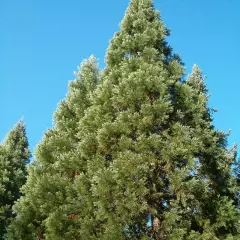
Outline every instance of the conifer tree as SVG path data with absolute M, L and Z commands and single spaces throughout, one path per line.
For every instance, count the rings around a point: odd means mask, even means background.
M 212 123 L 212 113 L 214 109 L 208 109 L 208 90 L 204 82 L 204 78 L 201 71 L 197 65 L 194 65 L 192 72 L 184 83 L 176 84 L 174 94 L 174 101 L 175 115 L 180 122 L 187 124 L 191 127 L 192 133 L 198 140 L 199 144 L 193 155 L 195 159 L 195 166 L 188 179 L 188 191 L 188 196 L 192 196 L 189 200 L 187 206 L 192 208 L 193 215 L 185 215 L 192 218 L 190 228 L 191 232 L 189 234 L 188 239 L 239 239 L 239 211 L 236 207 L 239 205 L 237 180 L 235 176 L 233 167 L 236 163 L 236 146 L 229 150 L 227 148 L 227 138 L 228 134 L 216 130 Z M 192 181 L 192 187 L 190 184 Z
M 115 34 L 107 51 L 107 65 L 95 90 L 99 74 L 91 59 L 83 64 L 79 78 L 70 88 L 68 96 L 60 105 L 55 117 L 55 127 L 47 132 L 36 152 L 37 159 L 30 170 L 28 181 L 23 190 L 25 196 L 21 198 L 14 208 L 18 215 L 9 230 L 8 239 L 96 239 L 109 240 L 113 239 L 196 240 L 232 240 L 239 239 L 239 190 L 233 169 L 236 159 L 236 148 L 227 150 L 227 134 L 216 130 L 212 122 L 212 110 L 208 108 L 208 95 L 201 70 L 195 65 L 188 79 L 184 81 L 182 61 L 165 41 L 169 33 L 159 15 L 154 9 L 152 0 L 132 0 L 121 24 L 120 31 Z
M 91 105 L 90 101 L 92 93 L 98 83 L 99 75 L 96 59 L 92 56 L 89 59 L 84 61 L 81 66 L 78 73 L 76 73 L 76 80 L 70 82 L 69 87 L 69 92 L 66 97 L 59 105 L 54 117 L 55 124 L 53 128 L 47 131 L 42 141 L 38 146 L 36 152 L 36 159 L 29 169 L 29 175 L 27 183 L 23 188 L 23 192 L 24 196 L 15 204 L 14 209 L 18 214 L 16 218 L 12 223 L 8 230 L 7 239 L 46 239 L 77 239 L 78 232 L 70 218 L 74 218 L 74 211 L 80 211 L 78 197 L 73 183 L 79 172 L 84 168 L 84 164 L 79 157 L 77 145 L 79 139 L 76 134 L 78 121 L 83 117 L 85 110 Z
M 206 89 L 199 69 L 195 67 L 187 82 L 183 81 L 183 70 L 179 58 L 173 53 L 165 40 L 168 33 L 154 8 L 151 0 L 132 0 L 121 25 L 120 32 L 116 33 L 110 44 L 107 54 L 107 66 L 102 77 L 102 82 L 97 90 L 91 107 L 87 110 L 86 114 L 80 122 L 78 136 L 82 138 L 79 145 L 81 157 L 86 157 L 87 173 L 81 174 L 75 183 L 81 182 L 83 175 L 88 177 L 91 195 L 89 201 L 94 201 L 95 211 L 95 231 L 88 239 L 226 239 L 239 239 L 239 213 L 232 201 L 232 196 L 236 195 L 236 191 L 230 188 L 234 186 L 231 167 L 236 157 L 226 150 L 226 135 L 213 129 L 210 111 L 207 106 Z M 147 224 L 149 213 L 153 221 L 150 229 Z
M 16 125 L 9 133 L 6 138 L 2 145 L 0 145 L 0 175 L 1 179 L 0 184 L 0 238 L 4 239 L 5 232 L 10 220 L 14 215 L 12 211 L 12 207 L 15 201 L 21 196 L 20 189 L 26 180 L 27 170 L 26 165 L 29 163 L 31 155 L 28 145 L 28 138 L 27 140 L 25 125 L 21 119 Z

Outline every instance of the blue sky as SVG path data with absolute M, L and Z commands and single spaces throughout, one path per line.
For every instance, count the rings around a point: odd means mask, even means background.
M 60 1 L 56 0 L 20 0 L 0 0 L 0 7 L 0 139 L 3 139 L 6 134 L 22 116 L 25 120 L 31 149 L 33 150 L 42 137 L 44 132 L 52 126 L 52 116 L 57 107 L 57 103 L 66 95 L 68 81 L 74 78 L 73 73 L 81 61 L 93 53 L 99 59 L 100 67 L 104 67 L 104 57 L 109 40 L 119 28 L 119 24 L 128 5 L 128 0 L 91 0 L 87 1 L 79 0 Z M 193 64 L 197 63 L 208 77 L 206 82 L 211 94 L 210 106 L 219 109 L 218 113 L 214 115 L 214 122 L 217 128 L 227 131 L 231 128 L 232 134 L 229 140 L 230 146 L 235 142 L 240 144 L 240 113 L 239 108 L 240 98 L 239 94 L 240 84 L 240 77 L 239 72 L 240 62 L 239 58 L 240 54 L 240 19 L 239 15 L 240 7 L 240 0 L 155 0 L 155 7 L 160 10 L 162 18 L 167 26 L 171 29 L 171 36 L 168 40 L 175 51 L 180 54 L 186 65 L 186 74 L 190 71 Z

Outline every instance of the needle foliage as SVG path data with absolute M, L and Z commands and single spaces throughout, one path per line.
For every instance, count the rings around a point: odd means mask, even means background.
M 239 191 L 236 170 L 236 145 L 231 149 L 227 148 L 227 134 L 216 129 L 213 124 L 212 114 L 213 110 L 208 107 L 208 93 L 202 72 L 198 66 L 194 66 L 191 74 L 185 80 L 183 62 L 167 43 L 166 37 L 170 34 L 154 7 L 152 0 L 132 0 L 120 26 L 120 31 L 115 33 L 107 50 L 106 67 L 100 75 L 95 60 L 91 58 L 83 63 L 76 81 L 72 82 L 66 99 L 62 101 L 55 115 L 55 127 L 46 133 L 36 152 L 36 160 L 30 169 L 28 181 L 23 190 L 24 195 L 13 208 L 18 215 L 9 229 L 8 239 L 95 239 L 110 240 L 114 239 L 195 240 L 235 240 L 240 238 Z

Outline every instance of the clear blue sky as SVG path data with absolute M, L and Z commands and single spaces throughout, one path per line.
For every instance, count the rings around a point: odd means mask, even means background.
M 68 81 L 74 78 L 73 73 L 81 61 L 92 53 L 100 60 L 100 67 L 104 67 L 104 58 L 109 39 L 113 36 L 114 32 L 119 29 L 119 24 L 128 5 L 128 0 L 91 0 L 87 1 L 79 0 L 70 0 L 66 1 L 52 0 L 0 0 L 0 138 L 1 140 L 20 118 L 24 117 L 26 123 L 30 145 L 32 150 L 41 139 L 45 131 L 52 126 L 52 117 L 58 102 L 66 95 Z M 211 94 L 210 106 L 219 109 L 214 121 L 218 129 L 227 130 L 232 129 L 232 134 L 229 140 L 230 146 L 235 142 L 240 144 L 240 112 L 239 108 L 240 98 L 240 77 L 239 73 L 240 65 L 240 49 L 239 45 L 240 39 L 240 0 L 155 0 L 155 7 L 160 10 L 163 20 L 172 31 L 169 42 L 176 52 L 180 54 L 186 65 L 186 74 L 191 70 L 193 64 L 197 63 L 208 77 L 207 84 Z

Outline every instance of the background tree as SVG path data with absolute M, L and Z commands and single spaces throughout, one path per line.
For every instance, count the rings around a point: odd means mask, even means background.
M 191 197 L 185 202 L 188 210 L 191 209 L 190 214 L 185 214 L 185 219 L 191 219 L 190 231 L 189 239 L 235 239 L 239 238 L 239 225 L 238 194 L 239 190 L 233 168 L 236 163 L 237 150 L 235 145 L 231 150 L 227 149 L 227 137 L 229 134 L 216 130 L 212 122 L 212 113 L 216 110 L 208 108 L 208 90 L 204 82 L 204 76 L 199 68 L 196 64 L 187 80 L 180 84 L 176 83 L 174 91 L 174 103 L 175 115 L 182 124 L 186 124 L 191 128 L 192 136 L 198 139 L 198 146 L 193 154 L 195 166 L 187 178 L 187 182 L 183 181 L 186 196 Z
M 16 125 L 8 134 L 5 140 L 1 146 L 0 144 L 0 174 L 1 178 L 0 185 L 0 235 L 1 239 L 4 239 L 4 235 L 6 231 L 6 228 L 10 220 L 14 215 L 12 211 L 12 207 L 15 201 L 21 196 L 20 189 L 26 180 L 27 170 L 27 165 L 30 161 L 31 154 L 28 145 L 28 140 L 26 134 L 26 129 L 24 124 L 21 119 Z
M 78 231 L 72 220 L 75 212 L 82 210 L 79 206 L 80 202 L 73 183 L 79 172 L 86 166 L 79 156 L 79 152 L 77 146 L 79 139 L 76 134 L 78 121 L 84 116 L 84 111 L 89 107 L 91 103 L 90 99 L 93 91 L 95 89 L 99 79 L 99 72 L 97 68 L 97 61 L 92 55 L 89 59 L 84 61 L 76 75 L 76 80 L 69 82 L 69 91 L 65 99 L 61 101 L 54 116 L 54 120 L 55 124 L 53 128 L 47 131 L 42 141 L 38 146 L 36 150 L 36 159 L 29 169 L 29 175 L 27 183 L 23 188 L 23 192 L 24 196 L 15 204 L 14 209 L 18 215 L 9 228 L 7 239 L 45 239 L 46 235 L 48 239 L 76 239 L 78 235 Z

